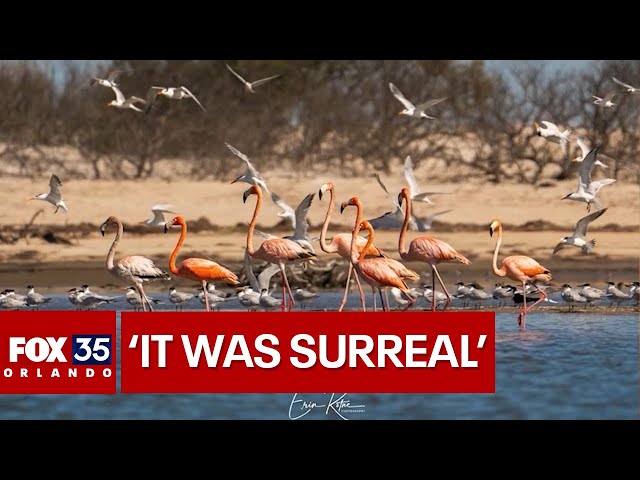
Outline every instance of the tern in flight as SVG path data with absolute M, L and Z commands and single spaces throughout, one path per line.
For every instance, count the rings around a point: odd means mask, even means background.
M 256 93 L 254 88 L 259 86 L 263 84 L 280 76 L 278 75 L 272 76 L 251 82 L 246 81 L 245 79 L 236 72 L 226 63 L 226 66 L 232 74 L 233 73 L 244 85 L 246 90 L 252 93 Z
M 568 199 L 587 203 L 587 211 L 590 211 L 591 205 L 594 204 L 597 210 L 601 210 L 601 205 L 597 195 L 602 187 L 613 183 L 617 180 L 609 178 L 593 181 L 591 179 L 591 175 L 596 159 L 599 147 L 596 147 L 586 155 L 580 166 L 577 191 L 567 195 L 562 199 Z
M 242 159 L 246 163 L 247 169 L 247 173 L 241 175 L 230 183 L 235 183 L 241 181 L 252 185 L 256 183 L 268 193 L 270 193 L 266 185 L 265 181 L 250 161 L 248 157 L 244 154 L 228 143 L 225 142 L 225 144 L 230 151 L 235 155 Z
M 614 77 L 612 77 L 613 81 L 618 84 L 626 88 L 625 94 L 626 93 L 636 93 L 640 92 L 640 89 L 632 86 L 623 82 L 622 82 Z
M 573 246 L 581 249 L 582 253 L 587 254 L 591 253 L 596 243 L 595 238 L 590 241 L 586 241 L 586 237 L 588 226 L 590 223 L 606 212 L 607 208 L 598 210 L 580 219 L 576 224 L 574 232 L 571 236 L 563 237 L 553 250 L 553 254 L 554 254 L 563 249 Z
M 435 119 L 435 117 L 429 116 L 424 111 L 447 99 L 447 97 L 442 97 L 430 100 L 416 106 L 406 98 L 398 88 L 394 84 L 390 82 L 389 85 L 391 91 L 395 98 L 404 105 L 405 109 L 399 112 L 398 115 L 404 115 L 416 118 L 420 118 Z
M 54 174 L 50 177 L 49 186 L 50 188 L 48 192 L 39 194 L 29 198 L 29 200 L 41 200 L 50 203 L 56 207 L 53 213 L 56 213 L 61 207 L 65 213 L 68 213 L 68 209 L 63 199 L 62 194 L 60 188 L 62 184 L 58 176 Z

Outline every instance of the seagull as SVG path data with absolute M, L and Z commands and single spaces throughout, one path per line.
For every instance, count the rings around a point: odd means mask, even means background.
M 168 204 L 157 204 L 150 207 L 153 214 L 153 217 L 142 222 L 143 223 L 152 226 L 157 226 L 162 227 L 166 224 L 166 220 L 163 213 L 177 213 L 170 209 L 176 208 L 172 205 Z
M 163 96 L 170 99 L 177 100 L 188 98 L 190 98 L 194 100 L 202 110 L 206 112 L 206 110 L 193 93 L 184 86 L 176 87 L 168 87 L 151 86 L 147 93 L 145 113 L 149 113 L 153 104 L 158 96 Z
M 591 96 L 595 99 L 593 103 L 600 106 L 605 107 L 610 107 L 608 108 L 618 105 L 612 101 L 615 96 L 615 95 L 620 92 L 610 92 L 606 94 L 604 98 L 603 98 L 593 95 Z
M 307 215 L 314 197 L 315 193 L 308 194 L 300 203 L 295 210 L 287 204 L 276 194 L 272 193 L 272 200 L 282 211 L 278 213 L 278 216 L 288 219 L 294 230 L 294 235 L 282 237 L 294 241 L 311 253 L 315 253 L 311 243 L 311 239 L 308 235 L 308 228 Z M 278 237 L 260 232 L 261 235 L 269 238 L 278 238 Z
M 231 68 L 227 63 L 226 66 L 244 85 L 246 90 L 252 93 L 255 93 L 254 88 L 280 76 L 280 75 L 271 76 L 266 78 L 261 79 L 253 82 L 248 82 Z
M 49 185 L 50 189 L 48 192 L 39 194 L 28 199 L 31 200 L 39 200 L 46 201 L 50 203 L 56 207 L 53 213 L 56 213 L 61 207 L 65 213 L 68 213 L 68 209 L 63 199 L 62 194 L 60 188 L 62 185 L 62 183 L 57 175 L 52 174 L 49 181 Z
M 119 88 L 115 86 L 111 86 L 112 89 L 116 95 L 116 99 L 111 101 L 106 104 L 107 107 L 113 107 L 121 109 L 131 109 L 138 112 L 142 112 L 145 111 L 139 108 L 135 105 L 137 103 L 146 104 L 146 101 L 143 99 L 135 96 L 131 96 L 128 98 L 126 98 Z
M 417 230 L 421 232 L 428 231 L 432 229 L 432 224 L 436 216 L 437 216 L 453 211 L 450 209 L 447 210 L 439 211 L 425 217 L 421 217 L 413 216 L 417 226 Z
M 619 80 L 612 76 L 612 80 L 616 83 L 626 88 L 627 89 L 625 93 L 635 93 L 640 92 L 640 89 L 634 87 Z
M 617 181 L 610 178 L 593 181 L 591 179 L 591 172 L 595 163 L 598 151 L 600 147 L 596 147 L 589 152 L 585 157 L 580 166 L 577 191 L 567 195 L 562 199 L 568 199 L 587 203 L 587 211 L 590 211 L 591 204 L 595 205 L 596 209 L 601 210 L 601 204 L 596 196 L 600 189 L 605 186 Z
M 26 303 L 31 306 L 38 306 L 42 304 L 47 303 L 53 299 L 50 297 L 45 297 L 40 294 L 35 292 L 35 289 L 33 285 L 28 285 L 27 288 Z
M 449 192 L 421 192 L 415 179 L 412 160 L 410 156 L 408 155 L 405 160 L 403 168 L 404 177 L 409 187 L 410 195 L 411 200 L 415 202 L 419 201 L 431 204 L 434 204 L 427 196 L 432 195 L 441 194 Z
M 562 289 L 561 296 L 564 302 L 570 305 L 570 311 L 573 307 L 575 303 L 586 303 L 587 299 L 581 295 L 576 291 L 572 291 L 570 284 L 563 284 Z
M 127 70 L 117 69 L 108 73 L 106 79 L 96 77 L 92 77 L 90 81 L 90 85 L 92 86 L 97 83 L 102 86 L 110 88 L 120 86 L 116 81 L 121 74 L 126 72 Z
M 561 132 L 557 125 L 548 121 L 540 121 L 545 127 L 541 127 L 536 121 L 534 124 L 536 134 L 544 138 L 549 141 L 560 144 L 563 152 L 567 152 L 569 140 L 571 133 L 571 129 L 567 129 Z
M 228 143 L 225 142 L 225 144 L 230 151 L 235 155 L 242 159 L 246 163 L 247 167 L 247 173 L 241 175 L 230 183 L 233 183 L 231 184 L 241 181 L 252 185 L 256 182 L 265 192 L 270 193 L 262 176 L 260 175 L 247 156 Z
M 584 136 L 579 136 L 576 142 L 581 150 L 581 155 L 576 157 L 571 161 L 576 162 L 582 162 L 586 156 L 591 150 L 590 146 L 585 142 Z M 608 168 L 608 166 L 604 164 L 599 160 L 595 160 L 594 164 L 603 168 Z M 609 158 L 604 155 L 600 154 L 600 158 Z
M 420 118 L 435 119 L 435 117 L 430 116 L 425 113 L 425 110 L 447 99 L 447 97 L 441 97 L 427 101 L 417 106 L 410 102 L 393 83 L 389 82 L 389 87 L 392 93 L 398 101 L 399 101 L 404 105 L 405 109 L 398 113 L 398 115 L 406 115 L 415 118 Z
M 571 236 L 561 238 L 560 242 L 555 247 L 552 254 L 555 254 L 561 250 L 570 246 L 581 248 L 582 254 L 588 254 L 592 252 L 596 243 L 595 238 L 587 242 L 585 237 L 586 237 L 588 225 L 593 221 L 606 212 L 607 208 L 604 208 L 596 211 L 580 219 L 576 224 L 574 232 Z
M 294 293 L 294 300 L 302 305 L 303 310 L 305 304 L 311 302 L 319 297 L 319 295 L 300 288 L 297 288 Z
M 195 295 L 190 293 L 182 292 L 177 291 L 176 287 L 172 286 L 170 289 L 169 298 L 170 302 L 174 304 L 176 311 L 183 309 L 183 304 L 188 302 L 193 299 Z
M 378 183 L 392 201 L 395 207 L 395 210 L 387 212 L 380 216 L 373 219 L 369 219 L 369 222 L 375 230 L 395 230 L 401 228 L 402 224 L 403 224 L 405 215 L 399 204 L 397 199 L 398 197 L 390 194 L 383 182 L 378 173 L 373 173 Z M 409 225 L 410 229 L 415 231 L 419 229 L 415 219 L 412 214 Z

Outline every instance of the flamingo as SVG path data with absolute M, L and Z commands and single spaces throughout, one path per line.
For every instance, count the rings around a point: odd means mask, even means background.
M 106 262 L 106 269 L 113 275 L 129 283 L 133 282 L 142 300 L 143 311 L 146 311 L 148 306 L 150 312 L 154 310 L 143 289 L 143 283 L 158 280 L 168 280 L 172 277 L 166 272 L 156 266 L 153 261 L 146 257 L 138 255 L 126 256 L 114 263 L 114 258 L 116 249 L 123 235 L 123 226 L 121 221 L 115 216 L 110 216 L 100 227 L 101 234 L 104 236 L 109 225 L 115 225 L 117 228 L 116 236 L 107 255 Z
M 246 245 L 246 251 L 251 257 L 271 263 L 279 266 L 282 278 L 282 287 L 283 291 L 281 307 L 283 311 L 287 308 L 286 301 L 287 295 L 289 299 L 289 312 L 294 307 L 294 299 L 287 278 L 285 270 L 285 264 L 315 259 L 317 258 L 315 254 L 307 251 L 298 243 L 292 240 L 285 238 L 279 238 L 264 240 L 256 251 L 253 246 L 253 237 L 258 213 L 262 203 L 262 190 L 255 182 L 250 188 L 243 193 L 243 203 L 246 203 L 247 198 L 251 195 L 256 195 L 257 199 L 254 211 L 247 234 Z
M 224 281 L 235 286 L 241 285 L 237 275 L 228 269 L 213 261 L 201 258 L 185 258 L 177 268 L 176 263 L 176 259 L 180 248 L 185 240 L 187 232 L 187 224 L 183 217 L 179 215 L 174 217 L 170 224 L 165 224 L 164 231 L 166 234 L 171 226 L 181 226 L 181 234 L 169 260 L 169 268 L 172 274 L 181 277 L 200 282 L 205 300 L 205 307 L 207 312 L 211 311 L 209 301 L 207 287 L 207 282 L 216 281 Z
M 535 260 L 527 256 L 519 255 L 515 255 L 504 258 L 500 270 L 497 266 L 497 258 L 502 239 L 502 225 L 499 219 L 494 219 L 489 228 L 490 237 L 497 229 L 497 241 L 493 256 L 492 267 L 494 274 L 501 277 L 508 277 L 515 281 L 521 281 L 523 292 L 526 292 L 526 285 L 529 281 L 533 286 L 542 296 L 528 308 L 526 306 L 526 294 L 524 298 L 522 311 L 518 316 L 518 325 L 524 331 L 526 327 L 526 314 L 539 303 L 547 299 L 547 294 L 534 283 L 538 281 L 547 282 L 551 280 L 552 276 L 550 271 Z
M 330 220 L 334 207 L 335 192 L 333 184 L 329 181 L 321 186 L 318 195 L 320 201 L 326 191 L 330 191 L 330 202 L 322 228 L 320 238 L 320 245 L 322 250 L 326 253 L 336 253 L 344 259 L 349 261 L 347 277 L 345 289 L 338 311 L 342 311 L 346 303 L 349 290 L 351 277 L 353 270 L 353 265 L 350 260 L 351 256 L 350 251 L 352 233 L 340 233 L 333 236 L 330 243 L 327 243 L 326 236 Z M 383 251 L 372 245 L 371 245 L 364 255 L 379 257 L 385 257 L 386 255 Z M 367 244 L 367 239 L 361 236 L 356 239 L 356 246 L 358 253 L 362 252 L 363 247 Z M 355 274 L 355 279 L 357 284 L 361 299 L 365 299 L 359 277 Z M 364 302 L 362 305 L 364 311 L 365 307 Z
M 410 308 L 415 302 L 404 279 L 419 280 L 420 276 L 414 271 L 406 267 L 398 261 L 387 257 L 380 257 L 365 258 L 366 252 L 373 243 L 374 230 L 370 223 L 362 220 L 362 208 L 360 200 L 353 196 L 350 200 L 341 204 L 341 214 L 347 206 L 356 206 L 357 210 L 356 219 L 351 241 L 350 252 L 350 258 L 357 275 L 359 275 L 371 286 L 374 300 L 374 311 L 376 311 L 375 298 L 375 292 L 378 291 L 385 311 L 389 311 L 388 299 L 382 299 L 382 288 L 384 288 L 386 298 L 386 287 L 395 287 L 405 294 L 409 302 L 404 310 Z M 358 233 L 361 228 L 368 230 L 369 234 L 367 242 L 358 256 L 356 244 Z M 361 301 L 364 311 L 364 297 L 361 292 Z
M 406 203 L 405 212 L 405 218 L 400 233 L 398 244 L 398 250 L 402 259 L 406 261 L 418 261 L 427 263 L 431 266 L 432 272 L 432 292 L 436 293 L 435 286 L 435 279 L 437 278 L 447 297 L 444 309 L 451 303 L 452 299 L 445 286 L 437 270 L 436 265 L 440 263 L 460 263 L 466 265 L 471 263 L 465 256 L 457 252 L 452 246 L 445 242 L 432 236 L 422 236 L 411 240 L 408 251 L 405 245 L 405 237 L 411 216 L 411 197 L 408 187 L 404 187 L 398 197 L 398 202 L 401 206 L 403 199 Z M 436 295 L 432 295 L 432 311 L 436 310 Z

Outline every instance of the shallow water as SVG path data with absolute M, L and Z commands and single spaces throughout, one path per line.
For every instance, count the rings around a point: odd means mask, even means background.
M 353 405 L 363 405 L 361 411 L 345 414 L 350 420 L 365 419 L 638 419 L 638 313 L 616 315 L 546 312 L 542 309 L 527 315 L 527 332 L 518 332 L 515 313 L 496 313 L 496 394 L 354 394 L 344 397 Z M 174 394 L 150 395 L 137 394 L 97 395 L 0 395 L 0 419 L 289 419 L 289 411 L 293 396 L 286 394 Z M 325 293 L 309 307 L 315 309 L 337 309 L 340 293 Z M 337 415 L 319 408 L 311 411 L 304 420 L 340 419 Z M 53 299 L 46 309 L 74 309 L 64 296 L 52 295 Z M 331 396 L 306 394 L 296 398 L 325 405 Z M 165 295 L 154 295 L 166 302 L 157 306 L 157 310 L 174 310 Z M 240 307 L 235 299 L 222 305 L 223 311 Z M 357 307 L 357 297 L 352 295 L 347 307 Z M 196 300 L 188 310 L 199 310 L 203 307 Z M 291 417 L 298 416 L 298 404 L 294 404 Z M 132 309 L 121 301 L 116 308 Z

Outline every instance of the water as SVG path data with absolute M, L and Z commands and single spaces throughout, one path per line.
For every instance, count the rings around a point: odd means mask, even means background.
M 527 315 L 527 332 L 518 332 L 515 313 L 497 313 L 496 318 L 496 394 L 355 394 L 344 397 L 353 405 L 362 405 L 361 411 L 345 414 L 350 420 L 367 419 L 639 419 L 638 390 L 638 313 L 619 314 L 544 312 L 544 308 Z M 0 419 L 289 419 L 289 409 L 293 399 L 293 394 L 170 394 L 146 395 L 138 394 L 96 395 L 0 395 Z M 339 301 L 340 293 L 324 293 L 313 305 L 314 309 L 336 309 Z M 315 409 L 305 416 L 305 420 L 340 419 L 335 413 L 326 414 L 324 409 Z M 72 309 L 65 296 L 54 295 L 46 309 Z M 321 394 L 301 396 L 297 399 L 325 403 L 330 399 Z M 156 309 L 173 310 L 165 295 L 154 295 L 166 301 Z M 224 303 L 223 310 L 240 308 L 237 300 Z M 357 307 L 357 298 L 350 298 L 348 307 Z M 292 410 L 292 417 L 299 415 L 298 402 Z M 198 310 L 202 307 L 195 301 L 189 310 Z M 129 309 L 126 303 L 120 301 L 121 308 Z

